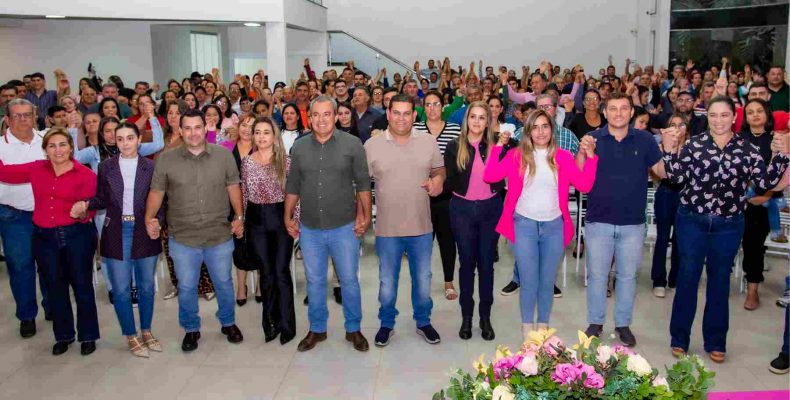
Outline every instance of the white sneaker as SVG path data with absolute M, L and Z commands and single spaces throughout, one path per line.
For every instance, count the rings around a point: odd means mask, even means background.
M 665 298 L 666 296 L 666 289 L 663 287 L 654 287 L 653 289 L 653 293 L 655 297 L 660 298 Z

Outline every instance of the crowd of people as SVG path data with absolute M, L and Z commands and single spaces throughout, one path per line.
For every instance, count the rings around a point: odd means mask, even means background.
M 477 325 L 484 340 L 495 340 L 492 312 L 499 237 L 504 235 L 515 257 L 513 279 L 500 294 L 518 293 L 523 334 L 550 326 L 553 300 L 563 294 L 555 284 L 558 266 L 575 235 L 583 234 L 573 256 L 586 258 L 587 336 L 601 336 L 607 320 L 607 297 L 614 295 L 613 329 L 624 346 L 637 345 L 631 323 L 646 234 L 648 188 L 653 185 L 656 240 L 651 271 L 654 295 L 661 298 L 674 288 L 669 345 L 675 357 L 688 353 L 703 266 L 707 274 L 703 331 L 704 348 L 714 362 L 726 361 L 730 276 L 739 249 L 748 286 L 744 309 L 758 308 L 767 239 L 787 243 L 778 215 L 787 206 L 781 192 L 790 183 L 788 121 L 790 94 L 782 66 L 734 68 L 725 56 L 718 65 L 698 66 L 691 60 L 668 69 L 626 64 L 621 75 L 613 65 L 589 75 L 580 64 L 567 69 L 545 61 L 535 70 L 475 65 L 453 67 L 447 57 L 390 77 L 386 71 L 360 71 L 350 61 L 340 73 L 328 68 L 319 79 L 307 59 L 300 78 L 271 85 L 263 69 L 251 76 L 238 74 L 226 85 L 218 69 L 168 81 L 164 88 L 141 81 L 128 88 L 117 75 L 103 81 L 92 69 L 75 90 L 63 71 L 55 71 L 56 90 L 48 89 L 45 75 L 37 72 L 0 86 L 3 131 L 0 150 L 0 234 L 22 338 L 36 335 L 38 273 L 43 311 L 55 334 L 54 356 L 66 352 L 77 335 L 83 356 L 93 352 L 100 337 L 93 281 L 96 253 L 120 326 L 132 354 L 143 358 L 163 348 L 152 332 L 157 257 L 166 258 L 173 287 L 164 297 L 177 299 L 185 353 L 197 349 L 200 338 L 199 296 L 217 300 L 221 331 L 232 344 L 244 341 L 235 318 L 235 307 L 247 304 L 247 272 L 258 271 L 254 298 L 261 304 L 264 340 L 287 344 L 297 335 L 291 259 L 295 245 L 305 268 L 309 329 L 296 348 L 306 352 L 327 339 L 327 273 L 332 265 L 335 300 L 343 306 L 345 337 L 357 351 L 367 351 L 370 345 L 360 330 L 362 310 L 359 275 L 360 243 L 372 223 L 379 266 L 379 328 L 373 344 L 386 347 L 395 333 L 400 266 L 406 256 L 411 278 L 411 301 L 417 334 L 433 345 L 442 340 L 431 324 L 432 249 L 435 237 L 440 252 L 445 300 L 460 302 L 460 338 L 472 339 L 477 285 Z M 776 373 L 788 372 L 788 291 L 777 303 L 785 308 L 784 347 L 770 367 Z M 569 201 L 572 195 L 585 218 L 575 225 Z M 78 305 L 76 332 L 70 292 Z M 665 256 L 671 246 L 669 273 Z

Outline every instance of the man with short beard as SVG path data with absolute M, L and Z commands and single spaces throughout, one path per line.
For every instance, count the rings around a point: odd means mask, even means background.
M 707 130 L 707 120 L 705 117 L 696 115 L 693 111 L 694 97 L 692 94 L 686 91 L 683 91 L 678 94 L 674 104 L 674 112 L 685 115 L 688 119 L 690 124 L 688 132 L 690 132 L 691 136 L 695 136 L 700 134 Z M 667 112 L 664 112 L 656 117 L 656 125 L 662 127 L 666 126 L 672 114 Z
M 768 88 L 771 92 L 771 98 L 769 103 L 773 111 L 790 111 L 790 88 L 784 78 L 784 71 L 782 67 L 778 66 L 773 66 L 768 70 L 767 79 Z

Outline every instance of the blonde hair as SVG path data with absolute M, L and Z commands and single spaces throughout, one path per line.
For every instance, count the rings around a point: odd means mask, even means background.
M 475 101 L 469 105 L 465 113 L 461 128 L 461 132 L 458 139 L 458 151 L 456 159 L 456 164 L 459 171 L 463 171 L 465 168 L 470 156 L 467 147 L 469 145 L 468 132 L 468 118 L 470 113 L 473 108 L 481 108 L 485 111 L 487 120 L 485 130 L 481 139 L 485 143 L 491 144 L 495 142 L 494 132 L 491 128 L 491 115 L 490 108 L 486 102 L 482 101 Z M 492 146 L 488 146 L 488 152 L 490 152 Z
M 272 149 L 272 155 L 270 161 L 275 169 L 278 181 L 284 190 L 285 184 L 287 161 L 287 154 L 285 154 L 285 149 L 280 130 L 271 118 L 267 117 L 260 117 L 255 120 L 252 128 L 253 142 L 253 151 L 257 151 L 258 149 L 254 139 L 254 134 L 255 128 L 258 124 L 265 123 L 270 125 L 272 129 L 274 137 Z
M 547 161 L 554 175 L 556 176 L 557 168 L 555 157 L 558 147 L 555 132 L 555 122 L 546 111 L 540 109 L 529 112 L 524 125 L 524 135 L 518 147 L 519 152 L 521 153 L 520 166 L 520 173 L 522 177 L 528 168 L 528 178 L 533 178 L 536 173 L 536 165 L 534 157 L 534 152 L 535 148 L 532 139 L 532 135 L 533 125 L 537 122 L 538 118 L 543 117 L 548 121 L 551 128 L 551 134 L 548 148 Z

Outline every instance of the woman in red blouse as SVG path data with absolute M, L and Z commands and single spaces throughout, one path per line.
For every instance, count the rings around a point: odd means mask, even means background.
M 25 164 L 3 165 L 0 161 L 0 181 L 12 184 L 31 183 L 35 202 L 32 220 L 34 224 L 33 253 L 49 291 L 49 299 L 53 320 L 53 329 L 56 341 L 52 351 L 53 355 L 59 355 L 67 351 L 69 344 L 75 341 L 74 319 L 71 305 L 69 287 L 73 289 L 77 307 L 77 338 L 81 343 L 81 355 L 90 355 L 95 349 L 95 341 L 100 337 L 92 278 L 92 265 L 97 239 L 95 226 L 92 222 L 93 212 L 80 215 L 71 214 L 72 206 L 75 202 L 91 199 L 96 193 L 96 176 L 93 171 L 73 160 L 74 145 L 70 134 L 63 128 L 51 128 L 44 137 L 42 145 L 48 159 Z
M 281 344 L 286 344 L 295 337 L 295 316 L 291 274 L 289 269 L 294 241 L 289 235 L 284 225 L 284 190 L 286 177 L 290 164 L 280 132 L 275 123 L 269 117 L 261 117 L 253 124 L 253 143 L 255 151 L 243 159 L 241 165 L 241 175 L 242 191 L 244 201 L 247 238 L 252 255 L 258 260 L 257 265 L 261 265 L 260 284 L 261 292 L 264 296 L 262 322 L 266 342 L 273 341 L 279 334 Z

